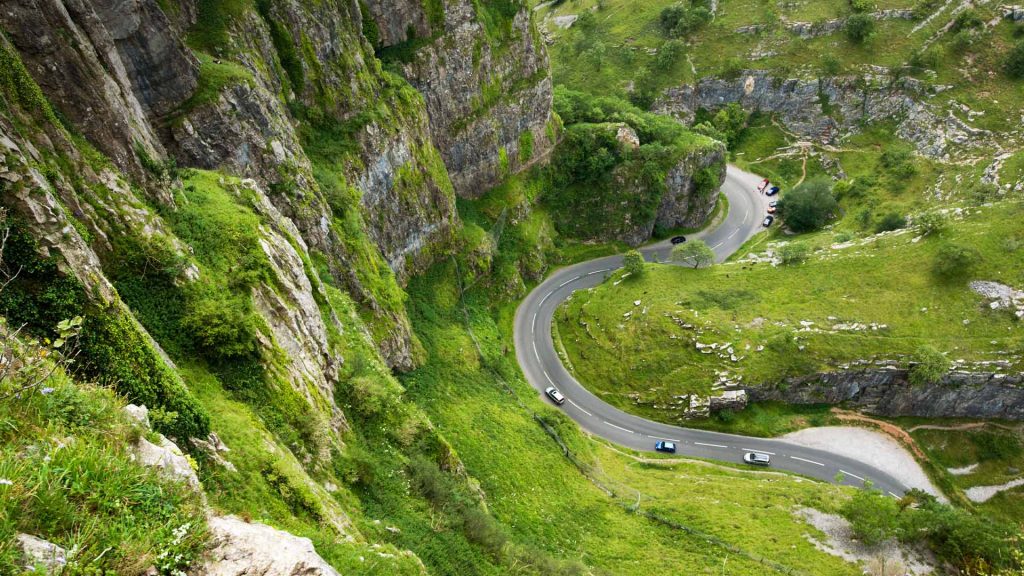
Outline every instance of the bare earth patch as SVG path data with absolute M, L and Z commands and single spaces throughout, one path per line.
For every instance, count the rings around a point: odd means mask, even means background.
M 819 550 L 855 563 L 862 563 L 867 574 L 904 575 L 920 576 L 936 573 L 936 560 L 927 551 L 901 545 L 898 541 L 891 539 L 874 546 L 865 545 L 856 538 L 849 522 L 839 515 L 825 513 L 812 508 L 799 508 L 795 513 L 826 535 L 824 543 L 808 533 L 805 537 Z
M 974 463 L 963 467 L 955 468 L 947 468 L 948 472 L 953 475 L 967 475 L 973 473 L 977 469 L 979 465 L 978 463 Z
M 886 434 L 859 427 L 845 426 L 831 426 L 804 429 L 782 436 L 781 439 L 796 444 L 823 450 L 854 459 L 886 471 L 908 487 L 921 489 L 935 496 L 942 501 L 947 501 L 939 490 L 933 485 L 921 467 L 904 447 Z

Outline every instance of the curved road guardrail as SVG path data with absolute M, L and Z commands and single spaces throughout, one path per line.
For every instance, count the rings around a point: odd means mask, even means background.
M 895 497 L 904 493 L 907 488 L 887 472 L 850 458 L 776 439 L 756 438 L 687 428 L 651 421 L 615 408 L 591 393 L 566 370 L 555 351 L 551 333 L 554 312 L 573 292 L 596 286 L 622 265 L 622 255 L 616 255 L 583 262 L 558 270 L 539 285 L 519 304 L 514 321 L 514 340 L 518 361 L 528 381 L 540 393 L 550 386 L 556 387 L 566 398 L 563 410 L 586 431 L 628 448 L 652 452 L 658 439 L 676 442 L 678 454 L 733 463 L 741 466 L 743 452 L 754 451 L 772 454 L 772 467 L 827 481 L 841 477 L 844 484 L 860 487 L 866 481 Z M 768 199 L 755 191 L 761 178 L 730 165 L 722 189 L 729 202 L 729 213 L 715 228 L 689 237 L 703 239 L 714 250 L 718 261 L 724 260 L 760 230 Z M 665 261 L 668 257 L 672 244 L 665 240 L 640 249 L 648 261 Z

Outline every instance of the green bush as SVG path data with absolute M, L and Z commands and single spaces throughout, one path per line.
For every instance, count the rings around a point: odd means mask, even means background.
M 875 7 L 873 2 L 870 0 L 850 0 L 849 2 L 851 10 L 856 13 L 860 13 L 872 11 Z
M 906 226 L 906 216 L 894 211 L 889 211 L 882 216 L 875 224 L 875 232 L 878 233 L 892 231 L 901 229 Z
M 248 294 L 240 296 L 215 291 L 211 286 L 195 287 L 181 323 L 194 340 L 198 352 L 205 357 L 215 361 L 257 356 L 259 351 L 258 337 L 262 323 L 252 308 L 251 300 Z
M 962 278 L 968 276 L 981 260 L 981 255 L 975 248 L 953 243 L 947 243 L 940 247 L 933 263 L 933 272 L 940 278 L 949 280 Z
M 683 264 L 690 264 L 695 268 L 707 266 L 714 262 L 715 255 L 712 249 L 702 240 L 692 240 L 683 244 L 673 247 L 671 251 L 671 261 Z
M 639 251 L 635 250 L 630 250 L 624 254 L 623 267 L 626 273 L 627 273 L 634 277 L 643 274 L 645 267 L 645 262 L 643 257 Z
M 164 361 L 132 320 L 115 307 L 104 309 L 92 309 L 86 316 L 80 338 L 80 368 L 85 376 L 110 385 L 129 401 L 152 408 L 158 408 L 169 416 L 155 428 L 168 436 L 181 440 L 194 437 L 203 438 L 209 433 L 209 415 Z
M 873 18 L 867 14 L 859 13 L 851 15 L 847 20 L 844 29 L 848 39 L 855 44 L 862 44 L 868 40 L 874 32 L 875 22 Z
M 787 265 L 798 264 L 806 261 L 809 255 L 809 247 L 805 244 L 801 243 L 789 242 L 780 247 L 779 252 L 779 256 L 782 264 Z
M 984 25 L 984 20 L 978 12 L 974 8 L 969 8 L 960 12 L 956 17 L 950 30 L 951 32 L 956 33 L 965 30 L 982 28 Z
M 807 232 L 821 228 L 835 215 L 838 209 L 838 204 L 832 193 L 830 181 L 823 176 L 806 181 L 783 196 L 778 205 L 778 212 L 789 228 L 795 232 Z
M 855 535 L 863 542 L 868 545 L 874 545 L 896 536 L 900 533 L 901 529 L 899 515 L 900 511 L 899 502 L 876 490 L 860 490 L 842 507 L 841 512 L 851 523 Z
M 917 216 L 914 220 L 914 225 L 918 233 L 923 236 L 929 236 L 941 233 L 947 223 L 947 219 L 942 213 L 932 211 L 924 213 Z
M 890 146 L 880 156 L 879 161 L 882 168 L 891 175 L 901 180 L 909 179 L 917 173 L 917 168 L 914 162 L 914 155 L 912 150 L 908 147 Z
M 909 379 L 912 384 L 917 385 L 921 385 L 938 382 L 945 373 L 949 370 L 950 362 L 943 354 L 933 347 L 925 345 L 918 348 L 913 357 L 913 363 L 909 372 Z
M 1003 65 L 1003 69 L 1010 78 L 1017 79 L 1024 79 L 1024 42 L 1018 42 L 1008 53 L 1005 58 Z M 1018 27 L 1018 30 L 1024 30 L 1024 27 Z

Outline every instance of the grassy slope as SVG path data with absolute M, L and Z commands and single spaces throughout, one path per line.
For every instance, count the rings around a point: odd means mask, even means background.
M 769 1 L 721 0 L 715 21 L 690 36 L 683 54 L 670 68 L 657 71 L 659 89 L 690 82 L 696 78 L 729 73 L 741 68 L 772 69 L 785 76 L 817 77 L 825 55 L 835 58 L 841 72 L 857 72 L 862 65 L 901 66 L 951 19 L 948 9 L 915 33 L 919 21 L 889 20 L 878 22 L 873 36 L 863 45 L 852 44 L 842 32 L 804 41 L 782 28 L 779 20 L 814 22 L 847 16 L 851 12 L 847 1 L 835 0 L 779 5 Z M 578 0 L 540 9 L 537 17 L 579 14 L 598 5 L 596 30 L 583 42 L 577 29 L 562 30 L 549 21 L 545 25 L 557 40 L 551 51 L 554 82 L 592 93 L 625 96 L 629 85 L 643 67 L 654 69 L 654 53 L 666 40 L 656 24 L 662 9 L 676 3 L 671 0 L 640 2 L 633 0 Z M 977 119 L 978 126 L 988 129 L 1011 129 L 1024 100 L 1020 86 L 997 73 L 1002 57 L 1015 42 L 1012 23 L 1003 21 L 975 39 L 965 52 L 953 48 L 952 34 L 944 35 L 931 47 L 939 57 L 934 76 L 925 72 L 921 77 L 954 88 L 936 97 L 935 102 L 960 101 L 985 114 Z M 875 9 L 912 8 L 915 3 L 907 0 L 874 1 Z M 736 28 L 754 24 L 768 25 L 769 29 L 757 35 L 738 34 Z M 604 56 L 599 67 L 596 59 L 585 57 L 595 42 L 604 45 Z M 989 21 L 999 15 L 995 4 L 977 9 L 982 18 Z M 754 60 L 748 59 L 753 52 L 768 52 L 774 55 Z
M 742 549 L 756 552 L 802 572 L 821 574 L 856 573 L 853 567 L 816 551 L 801 535 L 814 531 L 792 516 L 793 507 L 805 505 L 828 509 L 847 492 L 841 489 L 782 476 L 763 476 L 693 464 L 650 466 L 585 437 L 563 416 L 536 397 L 517 371 L 511 341 L 512 301 L 495 292 L 503 284 L 478 282 L 466 295 L 466 309 L 460 307 L 456 268 L 450 261 L 439 264 L 410 284 L 410 307 L 414 325 L 428 353 L 428 364 L 402 379 L 410 394 L 451 442 L 488 497 L 490 509 L 518 539 L 612 574 L 665 573 L 685 564 L 689 573 L 718 573 L 727 559 L 728 573 L 761 573 L 757 562 L 625 511 L 623 506 L 634 504 L 640 491 L 642 508 L 714 535 Z M 551 424 L 601 483 L 613 487 L 617 496 L 610 498 L 585 478 L 534 420 L 535 414 Z M 506 256 L 520 246 L 533 248 L 519 227 L 505 229 L 501 246 Z M 490 228 L 487 217 L 489 197 L 462 209 L 468 221 Z M 466 323 L 480 343 L 482 354 L 478 354 Z
M 840 250 L 824 249 L 802 265 L 775 268 L 765 264 L 750 265 L 738 262 L 703 270 L 651 265 L 644 276 L 576 295 L 556 316 L 563 343 L 579 376 L 590 388 L 618 406 L 632 406 L 626 392 L 638 393 L 645 401 L 663 403 L 678 394 L 706 392 L 720 370 L 753 383 L 774 383 L 788 374 L 835 368 L 858 359 L 892 359 L 913 353 L 920 344 L 928 342 L 954 359 L 991 360 L 1007 358 L 1005 351 L 1020 351 L 1023 342 L 1019 326 L 1009 314 L 983 309 L 981 299 L 966 287 L 966 281 L 936 281 L 931 269 L 938 246 L 952 240 L 977 248 L 984 259 L 972 276 L 1018 285 L 1023 281 L 1019 250 L 1008 250 L 1005 239 L 1018 233 L 1024 206 L 1016 201 L 978 209 L 943 233 L 944 238 L 929 238 L 914 242 L 910 233 L 872 238 L 864 244 Z M 693 341 L 731 343 L 741 360 L 735 362 L 698 351 Z M 840 322 L 883 323 L 888 329 L 829 333 L 828 328 Z M 834 237 L 828 230 L 811 237 L 808 242 L 824 244 Z M 697 331 L 682 330 L 667 314 L 697 326 Z M 809 321 L 827 332 L 801 331 L 800 321 Z M 642 413 L 669 420 L 670 412 L 643 409 Z M 632 301 L 641 300 L 647 313 L 638 315 Z M 799 341 L 786 344 L 783 336 L 793 334 Z M 631 309 L 635 313 L 627 320 L 621 316 Z

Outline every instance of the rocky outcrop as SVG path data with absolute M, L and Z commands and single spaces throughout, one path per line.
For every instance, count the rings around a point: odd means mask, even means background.
M 203 564 L 196 572 L 196 576 L 339 576 L 338 572 L 317 554 L 310 540 L 263 524 L 246 522 L 235 516 L 213 516 L 208 519 L 208 526 L 211 536 L 212 545 Z
M 725 146 L 720 146 L 709 150 L 702 150 L 690 154 L 669 171 L 666 180 L 666 189 L 659 207 L 654 225 L 665 229 L 680 228 L 698 228 L 707 222 L 718 200 L 717 192 L 725 180 L 726 169 Z M 698 186 L 698 176 L 702 171 L 706 171 L 702 177 L 710 181 Z
M 163 149 L 147 114 L 163 115 L 189 97 L 197 85 L 198 67 L 154 0 L 62 2 L 58 0 L 7 2 L 0 14 L 0 22 L 34 78 L 50 100 L 91 142 L 112 159 L 118 167 L 141 179 L 147 175 L 134 149 L 138 145 L 152 158 L 161 158 Z
M 803 138 L 834 145 L 846 134 L 857 132 L 864 123 L 897 119 L 897 135 L 913 143 L 920 154 L 935 158 L 949 159 L 954 144 L 959 152 L 979 141 L 988 132 L 973 128 L 951 114 L 942 114 L 923 100 L 936 91 L 911 78 L 893 78 L 883 71 L 856 77 L 821 78 L 816 80 L 789 79 L 772 76 L 768 71 L 745 71 L 736 79 L 704 78 L 697 84 L 671 88 L 654 104 L 657 111 L 672 115 L 686 122 L 692 122 L 696 111 L 702 109 L 714 110 L 738 102 L 745 110 L 773 113 L 786 128 Z
M 179 447 L 161 434 L 156 434 L 156 443 L 152 442 L 144 436 L 140 436 L 131 450 L 131 458 L 143 466 L 154 469 L 163 476 L 169 479 L 182 482 L 196 491 L 201 491 L 201 485 L 194 469 Z M 146 407 L 129 404 L 125 408 L 125 413 L 145 430 L 149 431 L 148 411 Z
M 815 22 L 785 22 L 784 26 L 787 31 L 804 39 L 809 39 L 832 34 L 842 30 L 847 22 L 846 17 Z M 915 19 L 914 11 L 909 9 L 893 9 L 868 13 L 870 17 L 877 21 L 896 19 L 909 20 Z
M 476 198 L 495 185 L 508 173 L 517 171 L 548 152 L 552 145 L 553 131 L 548 129 L 551 118 L 552 87 L 547 56 L 525 5 L 510 19 L 508 31 L 488 31 L 478 10 L 491 9 L 469 0 L 455 0 L 445 4 L 444 34 L 435 33 L 435 40 L 416 51 L 413 61 L 403 66 L 403 74 L 424 96 L 432 133 L 458 196 Z M 507 35 L 498 41 L 493 34 Z
M 393 46 L 417 38 L 429 38 L 434 35 L 434 31 L 429 21 L 425 8 L 427 3 L 404 0 L 366 0 L 365 4 L 368 12 L 365 16 L 372 18 L 377 33 L 376 46 L 381 47 Z
M 44 569 L 46 574 L 54 576 L 61 574 L 67 562 L 67 551 L 63 548 L 43 539 L 28 534 L 18 533 L 15 539 L 15 546 L 21 556 L 22 567 L 27 573 L 36 571 L 40 567 Z
M 938 382 L 924 385 L 909 384 L 908 371 L 899 369 L 866 369 L 858 371 L 834 372 L 789 379 L 777 386 L 748 388 L 747 393 L 752 401 L 778 401 L 795 404 L 836 404 L 884 416 L 955 417 L 1024 420 L 1024 376 L 959 372 L 950 372 Z

